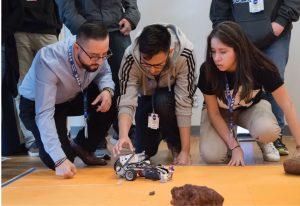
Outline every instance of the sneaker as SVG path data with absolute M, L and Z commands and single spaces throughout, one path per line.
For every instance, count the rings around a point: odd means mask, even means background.
M 282 136 L 279 137 L 281 138 L 279 138 L 273 142 L 273 143 L 275 147 L 278 151 L 281 156 L 286 155 L 290 154 L 289 153 L 289 152 L 285 144 L 283 144 L 282 140 Z
M 32 157 L 39 157 L 39 148 L 36 143 L 35 141 L 34 143 L 32 143 L 27 152 L 28 152 L 28 155 Z
M 102 158 L 105 160 L 110 160 L 111 158 L 111 154 L 107 148 L 97 148 L 95 152 L 95 156 Z
M 110 141 L 112 145 L 116 145 L 119 139 L 118 134 L 117 136 L 116 132 L 113 132 L 113 134 L 111 138 L 110 137 Z
M 274 146 L 272 142 L 270 143 L 265 144 L 258 142 L 257 142 L 259 146 L 262 151 L 264 161 L 274 162 L 278 162 L 280 160 L 280 156 L 278 151 Z

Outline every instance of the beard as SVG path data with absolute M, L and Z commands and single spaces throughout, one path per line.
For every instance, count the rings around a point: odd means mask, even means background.
M 89 65 L 84 63 L 85 62 L 82 62 L 80 57 L 78 54 L 78 59 L 80 63 L 82 68 L 89 72 L 94 72 L 98 70 L 99 66 L 99 64 L 93 64 Z

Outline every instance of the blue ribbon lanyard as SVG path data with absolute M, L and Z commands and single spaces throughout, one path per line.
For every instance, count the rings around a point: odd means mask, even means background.
M 230 114 L 229 117 L 229 127 L 230 131 L 233 135 L 235 138 L 234 131 L 234 124 L 235 126 L 233 119 L 234 106 L 235 98 L 236 95 L 233 94 L 233 95 L 230 94 L 230 90 L 228 81 L 227 76 L 228 75 L 225 75 L 226 85 L 226 92 L 227 102 L 229 109 Z
M 85 138 L 88 138 L 88 122 L 87 124 L 88 116 L 88 107 L 87 92 L 83 90 L 83 88 L 77 71 L 73 58 L 72 49 L 72 45 L 71 45 L 68 50 L 68 55 L 69 61 L 71 65 L 72 73 L 83 95 L 83 102 L 84 110 L 85 128 Z M 85 73 L 84 80 L 85 82 L 86 74 L 88 73 Z

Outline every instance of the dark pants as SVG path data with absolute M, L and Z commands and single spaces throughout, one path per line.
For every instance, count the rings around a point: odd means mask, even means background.
M 136 152 L 140 153 L 140 152 L 144 151 L 149 157 L 154 156 L 157 152 L 160 141 L 164 139 L 171 144 L 180 151 L 181 146 L 179 129 L 177 123 L 177 119 L 175 113 L 175 105 L 174 92 L 173 90 L 169 92 L 167 88 L 158 88 L 153 96 L 154 100 L 154 106 L 155 112 L 159 117 L 159 129 L 154 129 L 148 128 L 148 117 L 149 113 L 152 113 L 152 96 L 142 96 L 138 98 L 138 105 L 135 116 L 136 127 L 135 140 L 135 144 Z
M 96 112 L 96 106 L 92 106 L 91 103 L 96 97 L 99 93 L 99 91 L 95 84 L 91 84 L 87 89 L 88 103 L 88 112 L 89 116 L 88 123 L 88 138 L 84 138 L 84 129 L 80 130 L 77 136 L 73 141 L 85 149 L 90 152 L 94 152 L 100 141 L 104 139 L 110 126 L 112 122 L 113 117 L 112 110 L 104 113 Z M 70 145 L 68 134 L 66 121 L 68 116 L 75 116 L 83 114 L 83 94 L 79 93 L 76 98 L 71 101 L 60 104 L 55 105 L 55 111 L 54 118 L 59 139 L 61 143 L 63 151 L 64 151 L 68 159 L 73 162 L 76 156 Z M 35 119 L 35 102 L 27 99 L 21 96 L 20 105 L 20 117 L 24 124 L 27 129 L 32 132 L 36 140 L 39 147 L 39 155 L 44 164 L 53 170 L 55 168 L 54 163 L 49 154 L 45 151 Z M 113 102 L 113 106 L 117 103 Z
M 119 31 L 112 31 L 114 32 L 109 32 L 109 37 L 110 39 L 109 46 L 113 54 L 108 60 L 112 73 L 112 77 L 115 84 L 115 92 L 114 90 L 115 95 L 114 98 L 116 99 L 119 97 L 120 93 L 119 83 L 119 79 L 118 75 L 121 63 L 124 53 L 126 49 L 131 43 L 131 39 L 129 35 L 125 36 Z M 116 105 L 113 109 L 114 110 L 113 127 L 113 128 L 117 134 L 119 133 L 118 124 L 118 110 Z M 130 137 L 134 132 L 134 128 L 133 125 L 130 129 L 130 133 L 129 131 Z M 104 141 L 101 145 L 102 145 L 106 144 L 105 143 Z

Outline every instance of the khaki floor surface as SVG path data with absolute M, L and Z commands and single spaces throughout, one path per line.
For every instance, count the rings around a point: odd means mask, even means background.
M 300 206 L 300 180 L 299 176 L 285 175 L 282 165 L 263 165 L 261 166 L 230 167 L 226 166 L 197 166 L 175 167 L 175 171 L 172 181 L 166 183 L 138 178 L 132 182 L 120 179 L 116 176 L 112 168 L 79 168 L 76 176 L 72 179 L 65 180 L 55 176 L 53 171 L 47 170 L 36 170 L 29 174 L 13 182 L 2 188 L 2 205 L 10 205 L 17 206 L 21 205 L 40 206 L 69 206 L 116 205 L 120 206 L 135 205 L 139 206 L 144 205 L 154 206 L 159 205 L 170 205 L 171 195 L 170 190 L 175 186 L 181 186 L 185 184 L 193 184 L 207 186 L 214 189 L 222 195 L 225 199 L 224 206 L 271 205 Z M 154 190 L 155 195 L 148 195 Z

